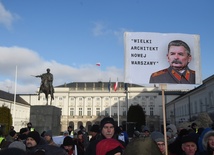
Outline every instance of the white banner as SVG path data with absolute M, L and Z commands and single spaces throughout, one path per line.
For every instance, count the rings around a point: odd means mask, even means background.
M 167 34 L 159 33 L 135 32 L 124 32 L 125 52 L 125 81 L 123 82 L 142 85 L 149 84 L 157 83 L 178 84 L 180 85 L 189 84 L 197 85 L 202 83 L 201 74 L 200 51 L 200 36 L 198 35 L 171 33 Z

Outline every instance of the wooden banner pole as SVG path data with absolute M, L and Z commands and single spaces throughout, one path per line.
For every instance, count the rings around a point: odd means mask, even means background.
M 167 140 L 166 125 L 166 118 L 165 103 L 165 92 L 164 94 L 166 87 L 166 85 L 162 84 L 161 85 L 162 97 L 162 101 L 163 115 L 163 121 L 164 131 L 164 135 L 165 149 L 165 155 L 168 155 L 168 146 L 167 143 L 168 145 Z

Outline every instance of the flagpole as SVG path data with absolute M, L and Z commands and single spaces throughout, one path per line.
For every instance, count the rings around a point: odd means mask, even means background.
M 109 112 L 110 118 L 111 116 L 111 79 L 110 77 L 108 87 L 109 91 L 110 103 L 110 107 Z
M 111 90 L 110 92 L 110 114 L 109 114 L 111 118 Z
M 117 93 L 118 102 L 117 103 L 117 116 L 118 118 L 117 117 L 118 121 L 118 127 L 119 125 L 119 98 Z M 118 77 L 117 80 L 114 86 L 114 90 L 116 93 L 118 86 Z
M 13 127 L 15 124 L 15 119 L 14 121 L 15 117 L 15 113 L 16 103 L 16 92 L 17 78 L 17 67 L 16 65 L 15 79 L 15 85 L 14 96 L 14 100 L 13 113 Z
M 120 125 L 119 120 L 119 108 L 120 110 L 119 104 L 120 106 L 119 102 L 120 102 L 118 98 L 118 103 L 117 107 L 118 107 L 117 111 L 118 115 L 118 127 Z

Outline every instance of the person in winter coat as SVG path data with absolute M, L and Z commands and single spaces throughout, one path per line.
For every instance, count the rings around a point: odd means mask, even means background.
M 199 155 L 199 153 L 197 151 L 197 145 L 198 139 L 195 135 L 191 134 L 188 135 L 183 137 L 182 138 L 182 146 L 181 146 L 183 151 L 182 155 Z
M 122 126 L 118 126 L 117 129 L 118 139 L 125 142 L 126 146 L 129 142 L 129 138 L 127 132 L 125 131 L 124 130 Z
M 160 151 L 163 155 L 165 155 L 166 151 L 165 143 L 164 138 L 164 136 L 161 132 L 155 131 L 151 133 L 151 137 L 156 143 Z
M 92 136 L 89 142 L 89 143 L 97 139 L 100 139 L 100 129 L 99 125 L 95 124 L 91 127 L 90 132 L 91 136 Z
M 27 155 L 26 151 L 22 150 L 18 148 L 6 148 L 1 150 L 0 151 L 0 155 Z
M 60 147 L 64 149 L 67 153 L 67 155 L 74 155 L 74 143 L 73 138 L 69 137 L 71 136 L 66 136 L 63 141 L 63 143 Z
M 214 153 L 214 131 L 212 130 L 211 130 L 207 132 L 204 136 L 202 141 L 203 147 L 205 151 L 202 152 L 201 155 L 213 155 Z
M 212 131 L 212 128 L 208 127 L 207 129 L 206 127 L 200 135 L 198 141 L 198 148 L 199 152 L 204 152 L 205 150 L 204 151 L 203 140 L 204 136 L 207 132 Z
M 44 138 L 48 145 L 51 145 L 58 146 L 53 140 L 52 135 L 52 131 L 51 130 L 47 130 L 44 134 Z
M 124 147 L 118 140 L 111 138 L 107 138 L 109 139 L 104 139 L 99 142 L 96 147 L 96 155 L 122 155 L 124 148 Z
M 109 117 L 106 117 L 102 119 L 100 125 L 101 131 L 101 135 L 100 139 L 99 139 L 92 141 L 86 149 L 86 154 L 84 155 L 97 155 L 96 152 L 96 147 L 99 142 L 104 139 L 106 139 L 113 138 L 117 140 L 125 147 L 125 143 L 122 141 L 118 140 L 115 134 L 115 130 L 116 130 L 115 126 L 115 122 L 113 118 Z
M 150 136 L 150 131 L 148 127 L 146 126 L 144 126 L 142 132 L 143 132 L 143 136 L 148 137 Z
M 124 151 L 123 155 L 162 155 L 162 154 L 159 149 L 157 145 L 155 143 L 151 138 L 152 137 L 140 137 L 138 138 L 133 139 L 135 140 L 130 141 L 128 145 L 126 147 Z
M 41 144 L 40 141 L 41 143 L 41 138 L 39 133 L 36 131 L 31 131 L 33 132 L 29 132 L 27 135 L 27 138 L 25 144 L 26 142 L 26 150 L 28 154 L 32 154 L 33 153 L 39 148 Z
M 168 148 L 170 155 L 181 155 L 183 152 L 181 147 L 182 143 L 182 137 L 188 135 L 189 133 L 187 129 L 182 129 L 179 133 L 175 140 L 174 139 L 174 143 L 173 141 L 172 143 L 168 145 Z
M 76 144 L 77 150 L 77 154 L 80 155 L 84 155 L 85 151 L 84 142 L 83 134 L 81 130 L 79 131 L 78 131 L 77 136 L 78 137 L 73 139 L 74 141 L 75 146 Z

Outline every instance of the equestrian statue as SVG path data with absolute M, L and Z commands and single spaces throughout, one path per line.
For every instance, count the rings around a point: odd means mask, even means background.
M 40 93 L 44 93 L 46 98 L 46 105 L 48 105 L 48 97 L 49 93 L 51 97 L 50 105 L 52 102 L 53 99 L 54 101 L 54 89 L 52 84 L 53 82 L 53 76 L 50 72 L 50 71 L 49 67 L 46 71 L 48 72 L 40 75 L 34 76 L 38 78 L 39 77 L 41 78 L 41 82 L 39 91 L 38 96 L 38 100 L 40 100 Z

